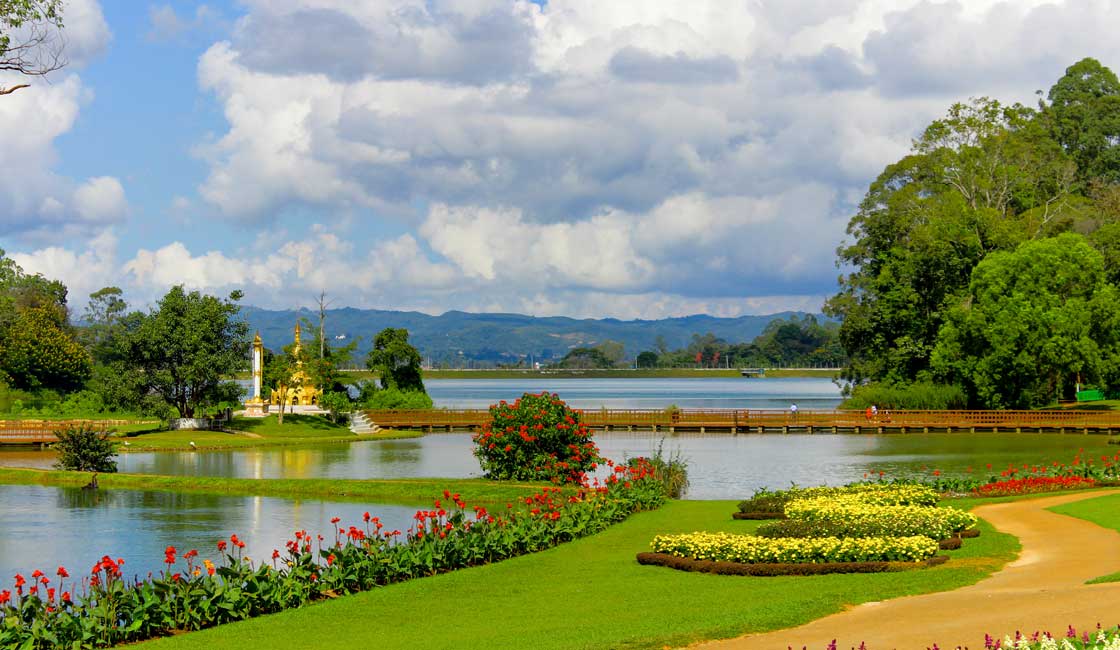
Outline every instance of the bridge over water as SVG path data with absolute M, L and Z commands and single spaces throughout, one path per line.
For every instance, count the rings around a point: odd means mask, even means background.
M 932 411 L 928 410 L 882 411 L 870 418 L 864 411 L 836 410 L 801 410 L 795 413 L 785 410 L 731 409 L 682 409 L 678 411 L 631 409 L 581 409 L 583 422 L 594 429 L 608 431 L 615 430 L 669 432 L 721 432 L 735 434 L 762 433 L 872 433 L 983 432 L 1111 434 L 1120 432 L 1120 411 L 1062 410 L 977 410 Z M 388 410 L 370 410 L 364 412 L 369 421 L 381 427 L 452 431 L 477 429 L 489 420 L 489 411 L 480 409 L 433 409 L 424 411 Z

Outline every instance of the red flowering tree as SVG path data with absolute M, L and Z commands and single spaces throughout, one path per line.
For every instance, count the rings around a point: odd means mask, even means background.
M 557 395 L 545 392 L 540 394 L 527 393 L 511 404 L 504 401 L 490 407 L 490 420 L 474 437 L 475 453 L 487 478 L 502 480 L 545 480 L 557 483 L 581 483 L 586 472 L 594 469 L 602 461 L 597 447 L 591 438 L 591 431 L 580 422 L 580 414 L 567 406 Z

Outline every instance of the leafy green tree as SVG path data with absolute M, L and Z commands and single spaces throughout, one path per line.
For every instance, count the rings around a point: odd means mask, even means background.
M 659 358 L 657 352 L 647 351 L 643 351 L 637 355 L 636 364 L 638 368 L 653 368 L 657 367 Z
M 1069 233 L 1057 237 L 1024 243 L 1017 250 L 992 253 L 973 272 L 966 300 L 951 310 L 943 326 L 931 361 L 938 376 L 965 387 L 972 403 L 989 408 L 1029 408 L 1048 404 L 1061 397 L 1072 397 L 1077 383 L 1115 383 L 1120 365 L 1120 297 L 1116 288 L 1107 282 L 1103 259 L 1080 235 Z
M 622 342 L 611 340 L 606 340 L 595 346 L 610 363 L 613 366 L 622 361 L 625 355 L 625 346 Z
M 42 307 L 37 307 L 20 312 L 0 341 L 0 372 L 13 387 L 26 390 L 49 389 L 64 391 L 77 390 L 91 375 L 91 361 L 87 352 L 71 335 L 65 322 L 60 323 L 56 311 Z
M 327 411 L 332 422 L 337 423 L 353 410 L 353 405 L 347 393 L 331 391 L 323 393 L 320 402 L 320 406 Z
M 569 351 L 561 360 L 559 366 L 563 368 L 584 369 L 609 368 L 613 367 L 611 360 L 598 348 L 577 347 Z
M 1077 163 L 1080 177 L 1086 181 L 1101 177 L 1114 181 L 1120 180 L 1120 81 L 1112 71 L 1093 58 L 1084 58 L 1066 69 L 1066 74 L 1053 85 L 1048 94 L 1049 104 L 1048 109 L 1055 138 Z
M 65 66 L 66 62 L 63 56 L 64 41 L 61 34 L 63 26 L 62 15 L 65 0 L 0 0 L 0 70 L 9 70 L 30 76 L 41 76 Z M 28 85 L 19 84 L 14 86 L 0 87 L 0 95 L 7 95 Z
M 421 374 L 421 357 L 418 350 L 408 342 L 408 330 L 401 328 L 386 328 L 375 336 L 373 348 L 367 357 L 367 366 L 371 371 L 378 372 L 382 389 L 395 388 L 404 392 L 415 391 L 426 393 Z
M 241 293 L 235 290 L 227 300 L 185 289 L 177 285 L 165 295 L 151 313 L 143 315 L 128 341 L 129 362 L 133 370 L 143 376 L 143 393 L 154 392 L 179 411 L 181 417 L 193 417 L 198 407 L 218 403 L 225 394 L 222 385 L 225 378 L 244 367 L 249 347 L 248 324 L 238 318 Z
M 360 337 L 352 339 L 346 345 L 336 346 L 324 334 L 320 326 L 313 323 L 308 319 L 301 319 L 303 331 L 307 332 L 307 339 L 317 341 L 318 345 L 305 356 L 304 362 L 306 371 L 314 383 L 324 391 L 345 392 L 344 376 L 340 369 L 351 365 L 354 354 L 361 341 Z
M 841 320 L 840 340 L 850 359 L 844 377 L 857 384 L 870 379 L 902 384 L 929 376 L 930 357 L 946 313 L 965 296 L 973 268 L 991 251 L 1012 250 L 1022 242 L 1068 229 L 1079 204 L 1071 195 L 1075 177 L 1073 163 L 1039 123 L 1035 112 L 1018 105 L 1004 106 L 993 100 L 983 98 L 952 106 L 945 118 L 933 122 L 915 142 L 912 154 L 887 167 L 873 183 L 847 229 L 852 241 L 838 250 L 839 264 L 852 270 L 840 279 L 840 292 L 826 303 L 826 313 Z
M 84 424 L 55 432 L 59 441 L 53 446 L 59 455 L 54 467 L 63 470 L 74 471 L 112 473 L 117 471 L 116 452 L 107 432 L 97 430 Z

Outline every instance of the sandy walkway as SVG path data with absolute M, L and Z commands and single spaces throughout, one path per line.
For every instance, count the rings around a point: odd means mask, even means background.
M 982 648 L 985 633 L 1000 635 L 1017 630 L 1062 632 L 1071 624 L 1080 629 L 1092 629 L 1099 622 L 1107 626 L 1120 623 L 1120 583 L 1085 585 L 1084 581 L 1120 570 L 1120 534 L 1083 520 L 1046 511 L 1048 507 L 1117 492 L 1099 490 L 978 507 L 974 512 L 1002 531 L 1018 536 L 1023 547 L 1020 557 L 995 574 L 977 584 L 952 591 L 867 603 L 796 628 L 692 646 L 709 650 L 784 650 L 788 647 L 822 650 L 835 638 L 842 650 L 867 642 L 868 650 L 924 650 L 936 643 L 943 649 L 961 647 Z

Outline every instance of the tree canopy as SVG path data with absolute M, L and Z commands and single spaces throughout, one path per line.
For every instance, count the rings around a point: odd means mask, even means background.
M 394 388 L 406 392 L 410 391 L 425 392 L 421 371 L 421 357 L 417 349 L 408 342 L 408 330 L 401 328 L 385 328 L 375 336 L 373 348 L 367 357 L 367 366 L 371 371 L 378 372 L 382 389 Z
M 182 417 L 193 417 L 198 406 L 215 404 L 229 393 L 222 385 L 225 378 L 244 367 L 249 348 L 248 325 L 238 318 L 240 292 L 235 292 L 226 300 L 194 291 L 188 292 L 180 285 L 169 291 L 149 314 L 144 315 L 129 338 L 129 360 L 133 368 L 142 374 L 146 390 L 158 395 L 169 404 L 177 408 Z
M 979 98 L 951 106 L 944 118 L 932 122 L 913 143 L 911 153 L 885 168 L 871 186 L 848 226 L 849 241 L 838 249 L 838 264 L 845 269 L 839 292 L 826 303 L 826 313 L 842 321 L 839 338 L 850 359 L 843 376 L 854 386 L 870 381 L 898 384 L 950 379 L 971 388 L 970 398 L 978 405 L 1041 403 L 1056 397 L 1069 386 L 1068 372 L 1078 364 L 1062 366 L 1040 386 L 1019 385 L 1017 396 L 984 387 L 1003 378 L 969 375 L 997 370 L 971 360 L 949 363 L 950 350 L 966 356 L 982 353 L 979 332 L 993 324 L 978 325 L 976 320 L 997 315 L 1010 323 L 1013 310 L 1028 318 L 1042 307 L 999 302 L 987 287 L 1011 291 L 1016 287 L 994 283 L 991 269 L 1023 264 L 1023 256 L 1052 255 L 1055 245 L 1067 253 L 1052 259 L 1074 259 L 1095 265 L 1085 282 L 1103 292 L 1095 277 L 1113 283 L 1120 275 L 1120 198 L 1119 177 L 1120 87 L 1114 74 L 1094 59 L 1085 59 L 1071 66 L 1036 109 Z M 1024 365 L 1044 351 L 1012 336 Z M 1071 235 L 1044 246 L 1027 246 L 1065 233 Z M 932 361 L 936 349 L 941 362 L 935 370 Z M 1071 335 L 1071 331 L 1053 330 L 1055 337 Z M 1101 252 L 1086 256 L 1092 244 Z
M 64 0 L 0 0 L 0 70 L 14 71 L 27 76 L 41 76 L 65 66 L 64 50 L 65 42 L 62 34 L 63 24 L 62 17 Z M 18 84 L 10 87 L 0 87 L 0 95 L 7 95 L 27 85 Z

